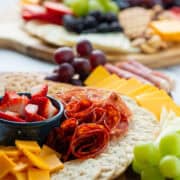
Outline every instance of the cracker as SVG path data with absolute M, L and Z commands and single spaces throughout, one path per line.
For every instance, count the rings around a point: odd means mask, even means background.
M 126 35 L 130 38 L 134 39 L 135 38 L 142 36 L 144 32 L 145 32 L 147 28 L 149 23 L 150 23 L 152 16 L 152 15 L 149 10 L 146 9 L 141 7 L 133 7 L 135 8 L 130 8 L 122 11 L 122 12 L 119 13 L 119 17 L 120 23 L 122 26 Z
M 124 137 L 119 138 L 115 138 L 110 141 L 109 145 L 105 151 L 99 155 L 97 157 L 85 160 L 75 160 L 64 163 L 64 169 L 57 173 L 52 175 L 51 179 L 54 180 L 90 180 L 104 180 L 113 179 L 119 177 L 127 168 L 131 163 L 133 159 L 133 147 L 139 142 L 145 141 L 150 141 L 154 139 L 154 135 L 153 133 L 158 127 L 158 123 L 156 119 L 153 114 L 144 109 L 140 107 L 131 99 L 122 95 L 123 99 L 127 105 L 133 113 L 132 121 L 130 123 L 129 129 L 127 133 Z M 59 90 L 67 90 L 73 87 L 73 86 L 65 84 L 46 81 L 43 80 L 44 74 L 40 74 L 20 73 L 5 73 L 0 75 L 0 82 L 6 82 L 6 88 L 15 90 L 20 92 L 27 91 L 34 85 L 45 82 L 49 84 L 49 88 L 51 92 L 51 95 L 55 95 Z

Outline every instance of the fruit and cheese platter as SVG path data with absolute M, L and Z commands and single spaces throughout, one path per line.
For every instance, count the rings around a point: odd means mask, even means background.
M 22 49 L 32 55 L 36 54 L 54 62 L 56 66 L 52 72 L 0 72 L 0 180 L 108 180 L 112 179 L 127 180 L 180 180 L 180 107 L 172 96 L 176 83 L 169 75 L 149 67 L 149 66 L 168 65 L 180 62 L 180 52 L 178 47 L 180 42 L 180 14 L 179 1 L 161 0 L 134 1 L 114 0 L 69 0 L 61 1 L 21 0 L 19 12 L 18 24 L 21 19 L 21 26 L 17 26 L 20 34 L 16 34 L 16 28 L 12 34 L 23 41 L 18 44 L 17 50 Z M 151 62 L 145 62 L 150 57 L 154 57 Z M 27 45 L 27 49 L 23 49 L 23 43 Z M 33 49 L 31 44 L 39 46 Z M 146 60 L 138 59 L 141 55 Z M 3 38 L 3 43 L 12 48 L 12 46 L 6 44 Z M 165 62 L 161 64 L 161 57 Z M 116 57 L 116 62 L 111 61 Z M 163 52 L 162 56 L 157 53 Z M 156 57 L 160 58 L 157 63 Z M 170 56 L 175 57 L 171 60 Z
M 73 46 L 81 39 L 87 39 L 91 41 L 93 46 L 105 52 L 110 62 L 115 63 L 121 61 L 134 59 L 151 67 L 164 67 L 173 65 L 179 63 L 180 51 L 180 28 L 179 21 L 180 17 L 179 0 L 146 0 L 148 1 L 138 0 L 135 1 L 131 0 L 89 0 L 78 0 L 72 1 L 68 0 L 60 1 L 22 0 L 21 1 L 14 10 L 16 13 L 13 12 L 9 21 L 3 20 L 0 26 L 0 47 L 9 48 L 44 60 L 53 62 L 53 55 L 54 49 L 60 46 Z M 12 33 L 11 29 L 15 30 Z

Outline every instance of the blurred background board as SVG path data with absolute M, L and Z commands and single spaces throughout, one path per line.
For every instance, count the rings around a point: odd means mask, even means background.
M 10 49 L 24 54 L 27 55 L 41 59 L 46 61 L 53 62 L 53 53 L 54 51 L 57 47 L 48 44 L 28 34 L 23 30 L 22 25 L 21 19 L 18 14 L 18 5 L 17 7 L 11 6 L 13 7 L 6 7 L 8 8 L 3 10 L 5 11 L 0 12 L 0 48 Z M 147 55 L 145 54 L 130 54 L 126 55 L 116 54 L 107 54 L 108 56 L 109 61 L 113 63 L 118 61 L 122 61 L 130 59 L 135 59 L 151 67 L 155 68 L 172 66 L 180 63 L 180 46 L 178 46 L 171 49 L 154 54 Z

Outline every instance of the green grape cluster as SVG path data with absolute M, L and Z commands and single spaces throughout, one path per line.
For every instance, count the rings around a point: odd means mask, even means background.
M 72 9 L 74 13 L 78 16 L 84 16 L 88 14 L 89 12 L 98 10 L 99 11 L 106 13 L 106 12 L 110 12 L 117 13 L 119 8 L 118 7 L 116 3 L 111 0 L 64 0 L 64 3 Z
M 134 160 L 132 165 L 133 169 L 136 173 L 140 174 L 142 180 L 164 180 L 168 178 L 175 180 L 180 180 L 180 134 L 177 132 L 172 132 L 174 133 L 169 133 L 163 136 L 160 140 L 158 144 L 152 143 L 153 142 L 145 143 L 141 143 L 135 146 L 134 151 Z

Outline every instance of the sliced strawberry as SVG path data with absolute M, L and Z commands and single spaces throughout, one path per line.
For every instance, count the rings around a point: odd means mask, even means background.
M 32 88 L 31 91 L 31 95 L 32 99 L 38 97 L 46 97 L 47 96 L 48 88 L 47 84 L 42 84 L 44 85 L 39 85 Z
M 39 108 L 38 113 L 39 114 L 44 117 L 47 118 L 49 118 L 55 115 L 58 111 L 53 105 L 50 100 L 46 97 L 39 97 L 31 99 L 30 103 L 37 105 L 38 105 Z
M 58 15 L 52 14 L 46 11 L 46 9 L 44 7 L 36 5 L 25 5 L 22 10 L 22 17 L 25 21 L 34 20 L 40 20 L 45 21 L 47 22 L 61 25 L 62 23 L 62 17 L 61 17 Z
M 14 115 L 14 113 L 9 111 L 5 112 L 0 111 L 0 119 L 3 119 L 16 122 L 25 122 L 25 120 L 23 120 L 23 119 L 19 117 Z
M 29 99 L 28 97 L 23 95 L 21 96 L 17 95 L 19 96 L 13 96 L 15 97 L 11 98 L 7 101 L 4 100 L 5 103 L 1 103 L 0 108 L 0 110 L 6 112 L 4 111 L 9 111 L 17 113 L 21 116 L 24 116 L 25 111 L 24 110 L 25 106 L 29 103 Z
M 47 12 L 48 12 L 55 15 L 63 16 L 67 14 L 68 14 L 72 15 L 73 13 L 73 12 L 70 8 L 66 6 L 62 3 L 56 2 L 52 2 L 48 1 L 44 3 L 44 7 L 46 8 Z
M 5 94 L 2 100 L 1 99 L 0 105 L 3 104 L 7 103 L 9 100 L 16 99 L 20 97 L 15 91 L 11 91 L 7 90 L 6 92 L 5 90 Z
M 32 104 L 28 104 L 25 108 L 25 115 L 26 121 L 30 122 L 41 121 L 45 120 L 45 118 L 38 114 L 38 109 L 40 108 L 36 105 Z

